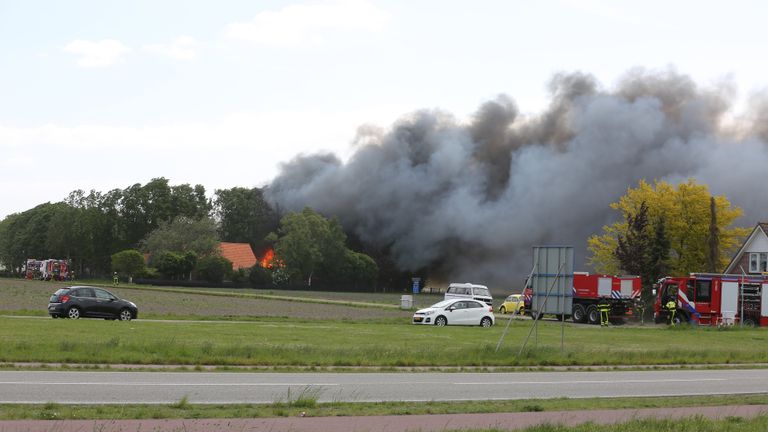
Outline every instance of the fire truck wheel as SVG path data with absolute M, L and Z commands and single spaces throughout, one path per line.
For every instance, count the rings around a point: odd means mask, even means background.
M 587 317 L 587 322 L 590 324 L 595 325 L 599 323 L 600 321 L 600 317 L 599 312 L 596 306 L 595 305 L 591 305 L 589 306 L 588 306 L 586 311 Z
M 756 323 L 755 319 L 750 317 L 746 317 L 743 322 L 743 325 L 747 327 L 756 327 Z
M 572 314 L 572 318 L 574 323 L 582 323 L 586 321 L 586 310 L 584 306 L 580 304 L 575 304 L 574 306 L 573 304 Z

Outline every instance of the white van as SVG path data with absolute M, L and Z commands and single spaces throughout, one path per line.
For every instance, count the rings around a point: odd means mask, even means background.
M 469 298 L 484 302 L 487 304 L 492 306 L 493 299 L 487 286 L 469 283 L 451 283 L 446 292 L 444 297 L 445 299 L 464 298 Z

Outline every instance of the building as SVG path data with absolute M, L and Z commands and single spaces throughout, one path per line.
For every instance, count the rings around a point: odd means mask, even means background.
M 232 266 L 235 271 L 241 268 L 245 269 L 249 269 L 255 265 L 258 261 L 249 243 L 240 243 L 220 242 L 219 247 L 221 256 L 232 262 Z
M 768 271 L 768 222 L 759 222 L 747 238 L 726 268 L 724 274 L 761 274 Z

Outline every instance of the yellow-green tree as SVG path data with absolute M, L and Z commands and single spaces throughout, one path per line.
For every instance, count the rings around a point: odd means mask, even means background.
M 652 184 L 641 179 L 637 188 L 628 188 L 627 193 L 609 207 L 622 213 L 622 220 L 603 228 L 603 234 L 591 236 L 588 240 L 588 247 L 591 253 L 590 263 L 597 272 L 615 274 L 621 271 L 615 252 L 618 244 L 618 236 L 626 236 L 628 229 L 628 218 L 637 214 L 643 202 L 648 206 L 648 228 L 651 237 L 657 228 L 658 221 L 664 221 L 666 234 L 670 244 L 668 267 L 672 275 L 683 275 L 692 272 L 700 272 L 706 270 L 712 219 L 711 199 L 714 198 L 720 255 L 718 267 L 723 269 L 749 229 L 731 226 L 735 219 L 742 215 L 742 209 L 733 206 L 724 195 L 712 197 L 707 186 L 697 184 L 694 178 L 675 186 L 665 181 L 656 181 Z

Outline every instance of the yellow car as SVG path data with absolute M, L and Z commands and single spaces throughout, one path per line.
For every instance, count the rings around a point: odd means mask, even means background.
M 524 301 L 524 297 L 520 294 L 515 294 L 508 296 L 502 304 L 499 309 L 500 313 L 504 314 L 509 313 L 516 313 L 520 315 L 524 313 L 525 308 Z

